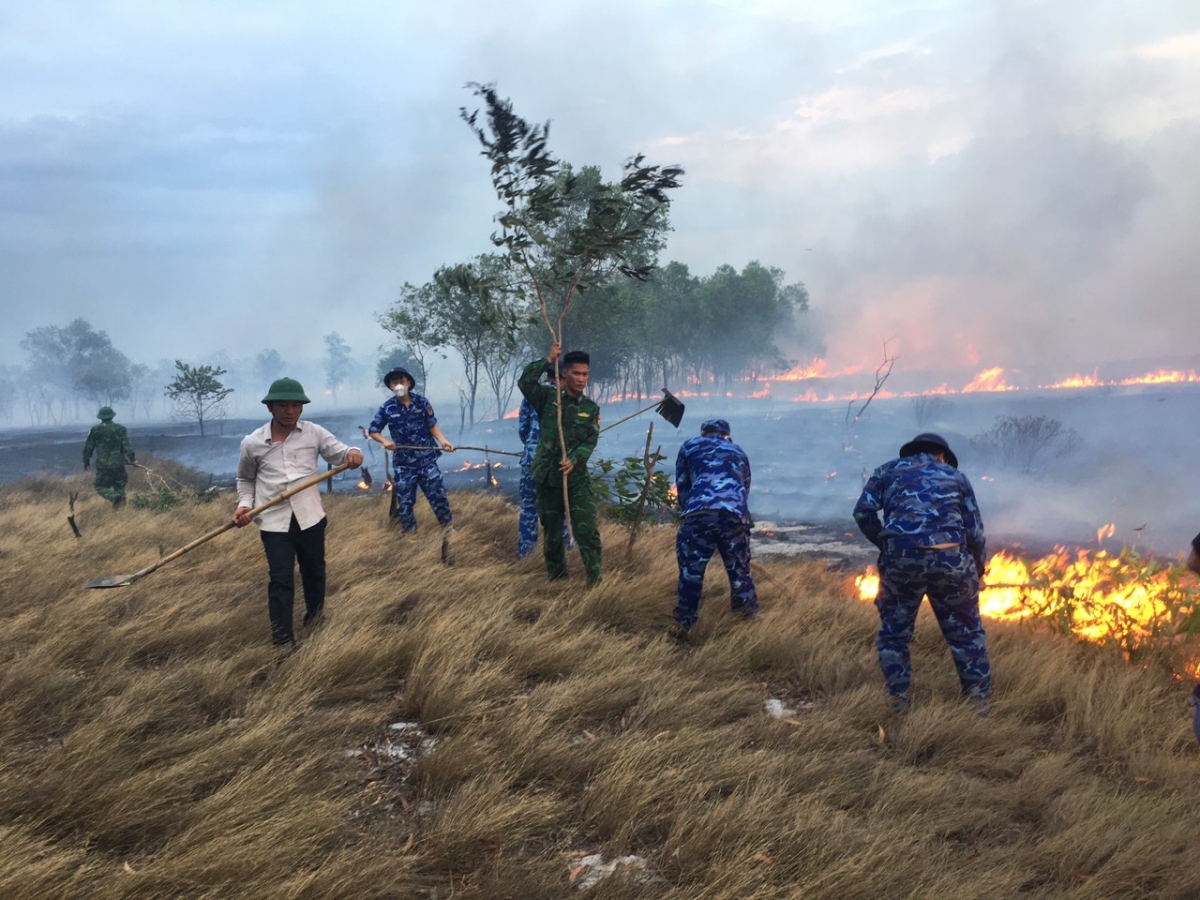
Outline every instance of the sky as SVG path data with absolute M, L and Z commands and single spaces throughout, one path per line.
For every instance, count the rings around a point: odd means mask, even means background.
M 1005 368 L 1045 378 L 1092 371 L 1126 374 L 1152 361 L 1199 365 L 1200 223 L 1200 4 L 1192 0 L 914 0 L 696 0 L 332 2 L 41 1 L 0 7 L 0 363 L 21 364 L 20 338 L 31 329 L 86 317 L 134 361 L 249 357 L 273 347 L 287 359 L 320 357 L 324 335 L 337 330 L 357 356 L 374 359 L 389 337 L 376 323 L 406 282 L 424 283 L 437 268 L 488 251 L 497 203 L 479 147 L 458 112 L 477 105 L 467 82 L 492 82 L 526 119 L 551 122 L 551 151 L 576 165 L 598 165 L 612 178 L 631 154 L 686 168 L 662 259 L 683 261 L 698 275 L 756 260 L 806 284 L 832 367 L 877 364 L 886 340 L 902 371 Z

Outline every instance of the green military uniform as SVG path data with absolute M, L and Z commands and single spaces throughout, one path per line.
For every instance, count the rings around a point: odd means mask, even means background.
M 112 409 L 106 406 L 99 411 L 100 424 L 92 427 L 88 433 L 83 454 L 83 460 L 85 468 L 89 465 L 92 455 L 96 455 L 95 488 L 100 495 L 113 503 L 114 507 L 122 505 L 125 500 L 125 490 L 127 482 L 126 464 L 134 462 L 134 452 L 126 428 L 112 421 L 115 415 Z
M 532 466 L 538 515 L 543 531 L 543 550 L 550 581 L 566 577 L 563 529 L 565 510 L 560 462 L 562 457 L 557 420 L 557 394 L 555 388 L 538 383 L 548 361 L 541 359 L 527 365 L 518 382 L 520 390 L 536 411 L 541 428 Z M 600 409 L 596 403 L 584 395 L 572 398 L 564 388 L 562 392 L 563 430 L 569 459 L 575 465 L 568 478 L 568 491 L 572 526 L 590 587 L 601 581 L 601 551 L 596 506 L 586 464 L 598 441 Z

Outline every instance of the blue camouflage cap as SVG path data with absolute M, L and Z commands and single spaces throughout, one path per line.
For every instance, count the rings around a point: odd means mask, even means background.
M 717 434 L 730 435 L 730 427 L 727 421 L 722 419 L 711 419 L 703 422 L 701 426 L 701 435 Z

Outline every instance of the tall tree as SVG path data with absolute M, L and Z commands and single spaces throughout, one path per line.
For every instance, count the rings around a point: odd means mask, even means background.
M 351 363 L 351 351 L 349 346 L 342 338 L 339 333 L 335 331 L 324 337 L 325 348 L 324 367 L 326 378 L 326 386 L 332 393 L 335 405 L 337 401 L 337 391 L 344 383 L 350 371 Z
M 396 369 L 403 369 L 411 374 L 415 370 L 419 370 L 419 365 L 407 350 L 401 347 L 394 347 L 378 360 L 376 368 L 376 382 L 382 385 L 382 379 L 390 372 Z
M 426 391 L 428 367 L 433 355 L 446 342 L 441 330 L 441 322 L 437 309 L 438 286 L 432 282 L 418 287 L 406 282 L 402 288 L 400 296 L 387 311 L 379 315 L 378 320 L 382 328 L 395 336 L 396 344 L 415 361 L 420 374 L 419 383 L 422 394 Z
M 522 274 L 539 304 L 541 316 L 553 340 L 562 343 L 564 320 L 575 296 L 615 272 L 642 279 L 650 272 L 667 226 L 668 191 L 678 187 L 683 170 L 677 166 L 647 166 L 641 154 L 627 160 L 621 181 L 609 184 L 580 177 L 547 151 L 549 125 L 532 125 L 514 112 L 511 102 L 498 96 L 493 85 L 469 85 L 484 104 L 484 125 L 479 122 L 479 111 L 460 110 L 461 116 L 476 135 L 491 166 L 492 184 L 504 209 L 498 217 L 500 229 L 491 236 L 494 244 L 502 249 L 512 269 Z M 559 402 L 557 427 L 564 456 L 566 452 Z
M 81 399 L 85 398 L 98 405 L 108 405 L 129 397 L 131 389 L 130 362 L 126 356 L 114 347 L 106 332 L 95 330 L 84 318 L 76 318 L 65 326 L 42 326 L 27 333 L 19 344 L 27 355 L 27 363 L 30 376 L 53 418 L 52 405 L 57 402 L 61 413 L 68 403 L 74 404 L 77 416 Z
M 273 381 L 285 375 L 284 368 L 284 362 L 279 352 L 271 347 L 258 352 L 254 360 L 254 372 L 258 381 L 264 389 Z
M 223 368 L 206 365 L 192 367 L 177 359 L 175 365 L 177 373 L 166 387 L 165 395 L 175 402 L 177 413 L 182 417 L 197 420 L 202 437 L 205 433 L 205 422 L 215 418 L 224 418 L 226 411 L 226 398 L 233 392 L 233 388 L 226 388 L 218 378 L 227 372 Z

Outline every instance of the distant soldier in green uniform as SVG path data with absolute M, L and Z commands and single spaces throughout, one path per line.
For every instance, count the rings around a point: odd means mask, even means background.
M 525 367 L 518 383 L 519 389 L 537 413 L 541 428 L 532 466 L 538 515 L 543 532 L 543 548 L 549 579 L 553 581 L 567 576 L 563 536 L 563 526 L 566 506 L 563 494 L 563 474 L 567 474 L 567 481 L 572 529 L 579 548 L 589 587 L 601 581 L 601 551 L 596 508 L 586 464 L 598 441 L 600 409 L 596 403 L 584 395 L 590 371 L 590 357 L 582 351 L 572 351 L 562 357 L 561 371 L 562 399 L 562 422 L 566 448 L 564 461 L 559 436 L 556 388 L 538 383 L 544 367 L 555 363 L 561 355 L 561 346 L 556 341 L 545 359 L 534 361 Z
M 127 481 L 126 464 L 135 464 L 135 456 L 126 428 L 114 422 L 115 412 L 110 406 L 103 406 L 97 414 L 101 424 L 92 427 L 88 434 L 83 452 L 83 467 L 85 472 L 89 470 L 92 456 L 96 455 L 95 488 L 100 495 L 111 502 L 114 507 L 120 507 L 125 501 L 125 492 Z

